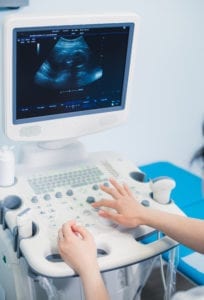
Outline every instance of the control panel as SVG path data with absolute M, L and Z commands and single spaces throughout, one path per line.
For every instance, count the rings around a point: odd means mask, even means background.
M 61 260 L 57 248 L 57 241 L 58 231 L 62 224 L 69 220 L 75 220 L 89 230 L 94 235 L 98 251 L 98 259 L 101 270 L 108 270 L 135 263 L 153 256 L 174 247 L 177 243 L 167 237 L 149 245 L 144 245 L 138 240 L 155 230 L 147 226 L 140 226 L 134 229 L 124 228 L 99 216 L 97 210 L 92 207 L 91 203 L 110 196 L 104 193 L 100 188 L 100 184 L 110 185 L 109 178 L 114 178 L 121 183 L 126 182 L 134 194 L 136 200 L 146 207 L 150 207 L 178 214 L 183 214 L 170 198 L 164 205 L 154 200 L 152 190 L 152 180 L 143 173 L 131 162 L 116 154 L 107 152 L 94 154 L 84 161 L 77 163 L 43 169 L 18 171 L 14 186 L 7 188 L 0 188 L 1 202 L 1 222 L 4 228 L 8 227 L 17 237 L 14 236 L 14 250 L 24 256 L 31 267 L 35 272 L 48 276 L 57 277 L 70 276 L 74 275 L 74 271 Z

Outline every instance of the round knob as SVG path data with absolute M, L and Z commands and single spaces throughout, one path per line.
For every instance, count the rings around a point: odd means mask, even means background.
M 99 188 L 100 187 L 96 184 L 95 183 L 92 187 L 93 190 L 98 190 Z
M 70 189 L 69 190 L 68 189 L 66 193 L 68 196 L 72 196 L 73 195 L 73 191 Z
M 140 182 L 145 182 L 147 181 L 145 173 L 140 172 L 136 171 L 132 171 L 134 172 L 130 172 L 129 175 L 133 180 Z
M 50 194 L 45 194 L 43 198 L 44 198 L 44 200 L 48 201 L 48 200 L 52 199 L 51 198 Z
M 22 199 L 16 195 L 10 195 L 6 197 L 3 202 L 3 206 L 9 209 L 16 209 L 20 207 L 22 202 Z
M 141 201 L 141 204 L 146 207 L 149 207 L 150 205 L 150 204 L 149 200 L 144 199 L 144 200 Z
M 86 200 L 86 202 L 90 204 L 95 202 L 95 198 L 92 196 L 88 196 Z
M 31 199 L 32 204 L 33 203 L 37 203 L 38 201 L 38 197 L 37 196 L 33 196 Z
M 56 192 L 55 197 L 58 198 L 62 198 L 62 193 L 60 192 Z

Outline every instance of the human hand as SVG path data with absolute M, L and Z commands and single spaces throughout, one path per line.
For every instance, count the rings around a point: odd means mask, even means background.
M 120 185 L 116 180 L 110 178 L 110 182 L 113 187 L 109 187 L 102 185 L 100 187 L 103 191 L 112 196 L 112 199 L 103 199 L 92 204 L 93 208 L 101 208 L 99 211 L 99 215 L 103 217 L 111 220 L 119 224 L 129 227 L 135 227 L 139 225 L 143 224 L 143 217 L 146 213 L 146 209 L 140 204 L 138 202 L 127 185 L 125 184 Z M 113 210 L 106 210 L 101 207 L 109 208 Z
M 64 261 L 80 275 L 86 276 L 86 272 L 90 273 L 92 271 L 98 270 L 97 253 L 95 243 L 93 237 L 84 227 L 76 225 L 75 221 L 69 221 L 63 225 L 59 231 L 58 236 L 59 236 L 58 241 L 58 246 L 59 252 Z

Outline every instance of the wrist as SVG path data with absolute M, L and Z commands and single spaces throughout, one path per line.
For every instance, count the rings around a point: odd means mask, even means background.
M 140 213 L 139 222 L 138 222 L 139 224 L 137 225 L 146 225 L 151 226 L 150 222 L 151 224 L 152 209 L 148 207 L 142 207 L 142 211 Z
M 97 286 L 101 284 L 102 279 L 100 271 L 101 270 L 97 267 L 93 269 L 87 269 L 82 272 L 81 272 L 80 276 L 83 284 L 83 286 L 91 287 L 90 288 L 97 285 Z
M 85 295 L 85 299 L 94 300 L 97 298 L 99 300 L 107 300 L 109 299 L 108 292 L 104 284 L 103 279 L 100 272 L 98 265 L 97 264 L 97 268 L 95 264 L 95 266 L 94 270 L 90 269 L 87 270 L 89 271 L 84 272 L 81 274 L 81 278 L 84 290 Z
M 83 264 L 82 262 L 82 267 L 80 268 L 79 272 L 78 272 L 80 276 L 83 280 L 84 277 L 85 279 L 90 277 L 90 274 L 95 274 L 93 275 L 98 276 L 100 273 L 100 271 L 97 260 L 95 261 L 90 264 L 86 266 L 83 265 Z
M 150 208 L 145 208 L 145 212 L 142 217 L 142 225 L 146 225 L 152 227 L 156 229 L 158 229 L 159 225 L 159 223 L 161 216 L 161 212 L 158 210 L 157 210 Z

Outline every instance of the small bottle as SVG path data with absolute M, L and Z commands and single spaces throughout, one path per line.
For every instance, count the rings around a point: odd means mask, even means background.
M 13 152 L 13 148 L 8 146 L 2 146 L 0 149 L 0 186 L 4 187 L 13 185 L 15 180 L 15 157 Z

